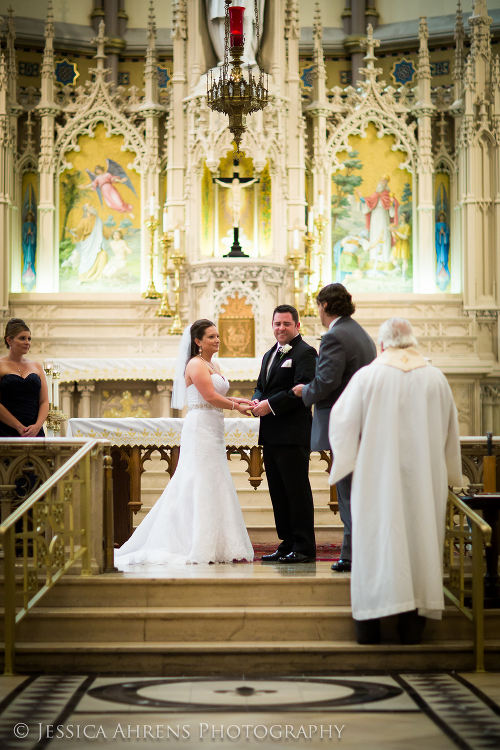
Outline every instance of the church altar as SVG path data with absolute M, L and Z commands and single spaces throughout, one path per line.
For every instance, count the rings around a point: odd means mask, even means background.
M 80 358 L 55 358 L 55 362 L 59 367 L 61 373 L 60 382 L 89 381 L 144 380 L 173 380 L 176 362 L 176 357 L 152 358 L 143 357 L 137 358 Z M 226 378 L 230 381 L 256 381 L 260 370 L 261 359 L 254 357 L 217 358 L 219 365 Z

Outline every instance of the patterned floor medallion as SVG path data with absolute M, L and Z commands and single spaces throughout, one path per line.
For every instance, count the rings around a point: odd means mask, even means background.
M 351 706 L 384 700 L 403 694 L 401 688 L 370 681 L 357 681 L 346 679 L 314 679 L 232 680 L 223 679 L 195 680 L 191 679 L 179 680 L 162 679 L 102 686 L 89 691 L 89 695 L 101 700 L 179 712 L 227 712 L 254 711 L 264 712 L 317 710 Z
M 465 681 L 460 681 L 450 674 L 412 674 L 400 676 L 398 681 L 409 691 L 420 706 L 462 750 L 482 750 L 500 747 L 500 709 L 491 705 L 480 697 L 480 691 L 475 690 Z

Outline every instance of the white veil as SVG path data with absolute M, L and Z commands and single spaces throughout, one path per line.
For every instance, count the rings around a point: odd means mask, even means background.
M 173 388 L 171 404 L 172 408 L 180 410 L 184 408 L 186 401 L 185 371 L 189 356 L 191 340 L 191 324 L 184 329 L 179 346 L 173 383 Z

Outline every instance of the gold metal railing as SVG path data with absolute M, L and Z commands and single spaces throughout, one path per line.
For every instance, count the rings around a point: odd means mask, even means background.
M 492 530 L 477 513 L 472 510 L 454 493 L 449 490 L 445 542 L 445 572 L 449 577 L 449 585 L 444 587 L 444 593 L 450 600 L 473 624 L 474 655 L 476 672 L 485 672 L 484 657 L 484 566 L 483 545 L 490 545 Z M 466 553 L 469 545 L 472 553 L 472 564 L 470 568 L 467 564 L 471 557 Z
M 14 673 L 16 627 L 25 616 L 42 598 L 71 566 L 81 559 L 81 575 L 86 576 L 92 575 L 92 526 L 93 476 L 95 459 L 102 458 L 103 451 L 109 451 L 102 440 L 88 440 L 57 470 L 16 509 L 0 525 L 0 540 L 4 553 L 4 621 L 5 657 L 4 674 L 10 675 Z M 103 494 L 102 498 L 104 542 L 104 569 L 109 570 L 113 563 L 111 464 L 109 456 L 104 456 Z M 16 593 L 16 574 L 22 566 L 22 592 Z

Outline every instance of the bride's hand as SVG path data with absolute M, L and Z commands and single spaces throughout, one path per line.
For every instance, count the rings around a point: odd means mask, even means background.
M 234 402 L 235 410 L 242 414 L 248 414 L 250 410 L 250 406 L 249 406 L 247 401 L 243 399 L 237 401 L 235 399 Z M 246 402 L 244 403 L 241 402 Z
M 243 398 L 231 397 L 235 404 L 245 404 L 251 407 L 254 404 L 251 400 Z

